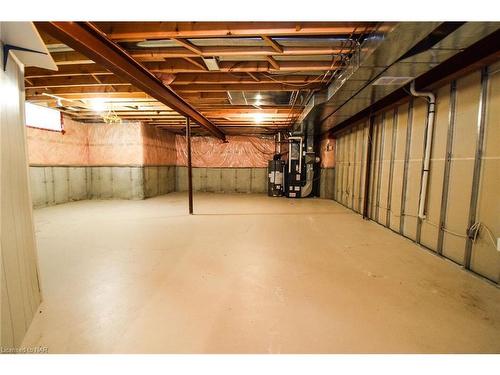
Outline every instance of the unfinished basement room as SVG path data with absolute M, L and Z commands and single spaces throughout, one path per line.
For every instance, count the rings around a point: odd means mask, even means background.
M 1 22 L 2 62 L 1 85 L 1 353 L 98 354 L 248 354 L 500 353 L 500 22 L 244 21 L 44 21 Z

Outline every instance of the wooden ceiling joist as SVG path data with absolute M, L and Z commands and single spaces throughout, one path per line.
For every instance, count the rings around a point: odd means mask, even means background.
M 206 74 L 180 73 L 175 75 L 171 85 L 174 86 L 198 84 L 198 85 L 209 84 L 252 84 L 257 85 L 263 83 L 280 83 L 301 86 L 315 81 L 316 76 L 312 75 L 281 75 L 276 77 L 259 75 L 248 72 L 247 73 L 235 74 L 218 73 Z M 98 75 L 92 74 L 90 75 L 56 76 L 46 76 L 42 77 L 26 78 L 27 81 L 26 88 L 36 88 L 66 86 L 111 85 L 118 85 L 127 83 L 121 79 L 113 75 Z
M 267 60 L 271 65 L 274 69 L 278 70 L 282 69 L 280 67 L 280 64 L 271 56 L 267 56 L 266 58 Z
M 262 35 L 261 37 L 265 42 L 271 46 L 274 51 L 280 54 L 282 54 L 284 51 L 283 47 L 281 46 L 270 37 L 265 35 Z
M 179 38 L 172 38 L 175 42 L 183 46 L 187 49 L 193 52 L 198 55 L 202 55 L 202 50 L 200 49 L 201 48 L 194 45 L 194 44 L 185 39 Z
M 292 90 L 306 92 L 325 88 L 328 80 L 320 80 L 344 66 L 346 60 L 336 58 L 341 54 L 347 58 L 351 55 L 350 46 L 357 43 L 345 43 L 346 39 L 357 40 L 380 25 L 369 22 L 110 22 L 87 23 L 74 22 L 70 27 L 85 29 L 106 42 L 106 46 L 133 64 L 134 69 L 142 70 L 147 80 L 154 80 L 157 90 L 168 89 L 172 97 L 182 101 L 191 109 L 200 114 L 206 123 L 217 124 L 218 128 L 233 134 L 265 134 L 288 128 L 304 108 L 303 95 L 292 107 L 286 98 Z M 40 28 L 42 36 L 58 66 L 58 72 L 28 66 L 25 70 L 26 100 L 57 109 L 77 120 L 85 122 L 100 122 L 103 118 L 91 109 L 89 99 L 97 98 L 109 101 L 114 111 L 123 119 L 139 121 L 155 126 L 160 125 L 174 131 L 183 131 L 185 124 L 181 108 L 172 108 L 158 95 L 145 89 L 143 80 L 133 81 L 124 69 L 123 64 L 112 64 L 106 57 L 89 50 L 93 43 L 79 37 L 74 41 L 59 30 L 53 37 Z M 208 69 L 203 58 L 216 58 L 218 67 Z M 228 95 L 234 91 L 252 100 L 248 102 Z M 193 117 L 193 125 L 197 134 L 203 134 L 203 129 Z M 64 23 L 50 22 L 36 25 L 48 24 L 53 30 Z M 281 92 L 279 98 L 270 92 Z M 259 114 L 260 121 L 256 122 L 255 114 Z
M 337 64 L 332 66 L 331 61 L 280 61 L 279 65 L 279 71 L 299 72 L 314 71 L 321 71 L 334 70 L 341 65 Z M 219 72 L 266 72 L 278 70 L 276 67 L 272 66 L 266 61 L 255 61 L 229 62 L 223 61 L 219 63 Z M 197 68 L 187 62 L 181 63 L 178 61 L 168 60 L 168 61 L 156 63 L 157 62 L 151 62 L 142 64 L 154 73 L 176 73 L 203 72 L 203 69 Z
M 196 38 L 232 37 L 271 36 L 296 36 L 319 35 L 348 35 L 365 30 L 369 31 L 375 28 L 376 22 L 255 22 L 112 22 L 97 22 L 96 26 L 105 33 L 110 39 L 120 41 L 138 41 L 149 39 Z
M 156 99 L 197 122 L 218 138 L 225 140 L 224 133 L 188 103 L 166 86 L 158 79 L 123 50 L 104 36 L 101 31 L 88 22 L 42 22 L 36 24 L 42 29 L 74 49 L 79 51 L 123 79 L 133 84 Z
M 236 62 L 219 62 L 219 71 L 215 72 L 211 72 L 207 71 L 206 67 L 183 59 L 160 62 L 148 62 L 141 64 L 153 73 L 167 73 L 171 74 L 186 73 L 205 73 L 209 74 L 226 73 L 251 73 L 277 71 L 278 70 L 266 61 Z M 30 67 L 26 68 L 25 77 L 29 79 L 44 77 L 49 75 L 54 77 L 59 76 L 88 75 L 102 75 L 111 74 L 108 70 L 95 64 L 83 64 L 81 65 L 68 65 L 60 66 L 58 71 L 53 72 L 43 69 Z M 324 72 L 337 69 L 340 65 L 338 64 L 334 65 L 329 61 L 279 61 L 279 72 L 301 72 L 305 74 L 307 72 Z
M 191 50 L 178 48 L 173 48 L 130 50 L 129 54 L 138 61 L 149 62 L 159 61 L 160 62 L 166 59 L 205 57 L 220 57 L 243 56 L 261 56 L 263 60 L 268 56 L 320 56 L 337 55 L 348 51 L 326 46 L 319 46 L 317 47 L 288 47 L 280 48 L 280 52 L 271 47 L 200 47 L 197 53 Z M 68 65 L 89 64 L 94 62 L 79 52 L 71 51 L 65 52 L 54 52 L 51 55 L 58 66 Z
M 139 61 L 160 61 L 164 59 L 171 58 L 196 57 L 200 56 L 207 57 L 253 56 L 274 56 L 278 55 L 291 56 L 333 55 L 347 52 L 339 48 L 324 46 L 310 47 L 312 46 L 296 47 L 282 47 L 275 44 L 279 50 L 273 47 L 199 47 L 199 53 L 190 50 L 179 48 L 146 49 L 136 50 L 131 50 L 130 54 Z M 63 60 L 56 56 L 56 61 Z M 70 56 L 66 56 L 66 62 Z M 76 60 L 77 55 L 74 55 Z
M 253 83 L 247 84 L 202 84 L 180 85 L 171 85 L 170 87 L 180 94 L 187 93 L 196 93 L 202 91 L 207 93 L 212 92 L 245 91 L 253 92 L 268 91 L 296 91 L 297 87 L 286 84 L 272 82 L 270 83 L 262 83 L 257 85 Z M 95 82 L 86 84 L 57 86 L 44 85 L 35 87 L 26 87 L 28 96 L 37 95 L 44 92 L 59 95 L 69 94 L 81 92 L 82 93 L 90 93 L 94 92 L 98 93 L 111 91 L 124 93 L 142 91 L 127 83 L 120 83 L 116 84 L 110 83 L 100 84 Z M 321 87 L 321 82 L 313 82 L 307 85 L 307 89 L 316 89 Z

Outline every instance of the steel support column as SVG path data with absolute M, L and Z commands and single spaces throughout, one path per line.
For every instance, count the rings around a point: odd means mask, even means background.
M 380 128 L 379 152 L 378 159 L 378 168 L 377 175 L 378 173 L 377 184 L 376 196 L 375 217 L 375 221 L 381 223 L 379 219 L 380 209 L 380 194 L 382 177 L 384 150 L 385 127 L 386 121 L 386 113 L 384 112 L 381 116 L 381 121 L 379 126 Z
M 187 152 L 187 156 L 188 178 L 188 193 L 189 211 L 189 215 L 193 214 L 193 198 L 192 175 L 192 168 L 191 145 L 191 132 L 190 119 L 188 116 L 186 119 L 186 132 Z
M 450 99 L 448 118 L 448 125 L 446 149 L 446 154 L 443 178 L 441 197 L 441 199 L 439 229 L 437 247 L 437 254 L 443 254 L 444 231 L 446 226 L 447 213 L 447 206 L 449 191 L 449 186 L 451 163 L 453 148 L 453 141 L 456 113 L 456 104 L 457 98 L 456 81 L 452 81 L 450 87 Z
M 399 233 L 405 237 L 404 229 L 406 210 L 406 198 L 408 182 L 408 174 L 410 153 L 411 141 L 412 134 L 413 114 L 413 99 L 414 98 L 410 97 L 408 107 L 407 114 L 408 112 L 406 139 L 405 152 L 403 172 L 403 176 L 401 197 L 400 218 L 400 224 Z
M 464 262 L 464 266 L 467 270 L 471 268 L 471 263 L 473 243 L 472 233 L 469 233 L 470 228 L 476 223 L 477 215 L 477 207 L 478 203 L 482 161 L 484 144 L 484 139 L 486 116 L 486 111 L 488 88 L 488 67 L 484 67 L 481 72 L 481 89 L 477 125 L 477 130 L 476 151 L 475 155 L 471 197 L 469 211 L 468 234 L 465 251 Z
M 370 179 L 372 163 L 373 144 L 373 136 L 374 128 L 375 116 L 371 115 L 369 119 L 368 135 L 367 139 L 366 165 L 365 171 L 364 192 L 363 191 L 364 197 L 364 202 L 362 214 L 364 219 L 369 219 L 368 213 L 370 201 L 369 197 L 370 195 Z
M 393 114 L 392 130 L 391 141 L 391 151 L 389 168 L 388 187 L 388 192 L 386 205 L 387 209 L 386 216 L 386 222 L 385 227 L 390 228 L 391 221 L 392 207 L 392 193 L 393 187 L 394 165 L 396 148 L 398 117 L 398 107 L 395 107 Z

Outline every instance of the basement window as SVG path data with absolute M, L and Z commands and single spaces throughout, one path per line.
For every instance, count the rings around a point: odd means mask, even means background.
M 60 132 L 63 132 L 63 127 L 61 113 L 54 109 L 32 104 L 30 103 L 25 103 L 26 122 L 26 126 L 41 129 Z

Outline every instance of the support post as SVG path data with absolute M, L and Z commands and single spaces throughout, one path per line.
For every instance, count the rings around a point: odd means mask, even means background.
M 369 202 L 370 190 L 370 179 L 372 163 L 372 158 L 373 146 L 372 148 L 375 117 L 376 116 L 371 115 L 369 119 L 369 124 L 367 142 L 367 155 L 365 172 L 364 191 L 364 202 L 362 214 L 364 219 L 369 219 L 369 208 L 370 200 Z
M 192 177 L 192 169 L 191 146 L 191 137 L 190 118 L 186 116 L 186 132 L 187 152 L 187 156 L 188 178 L 188 192 L 189 210 L 189 214 L 192 215 L 193 213 L 193 200 Z
M 477 136 L 472 185 L 469 213 L 469 220 L 467 230 L 468 236 L 466 240 L 466 245 L 464 259 L 464 267 L 467 269 L 471 269 L 471 265 L 473 245 L 473 235 L 470 231 L 471 227 L 476 223 L 478 212 L 477 214 L 477 209 L 479 197 L 479 193 L 481 173 L 481 167 L 483 155 L 486 118 L 486 112 L 488 89 L 488 82 L 489 76 L 488 65 L 481 70 L 481 90 L 478 115 L 477 124 Z
M 455 80 L 451 82 L 450 89 L 450 100 L 448 118 L 448 125 L 446 149 L 446 156 L 444 169 L 442 189 L 441 196 L 440 217 L 438 239 L 436 252 L 441 255 L 443 254 L 443 247 L 447 216 L 447 207 L 449 192 L 449 185 L 451 165 L 453 149 L 453 142 L 456 113 L 456 105 L 457 97 L 456 82 Z

